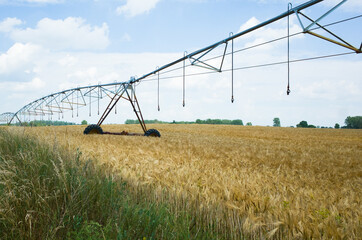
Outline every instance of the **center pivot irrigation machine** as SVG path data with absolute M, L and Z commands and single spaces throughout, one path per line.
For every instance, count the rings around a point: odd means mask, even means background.
M 160 133 L 155 129 L 151 129 L 147 130 L 146 126 L 135 91 L 136 84 L 151 76 L 157 76 L 158 86 L 158 104 L 159 102 L 159 88 L 160 72 L 165 71 L 162 73 L 173 70 L 163 71 L 179 63 L 183 63 L 183 106 L 185 106 L 185 61 L 190 60 L 190 66 L 196 66 L 208 69 L 212 72 L 222 72 L 224 60 L 226 55 L 231 55 L 231 73 L 231 102 L 234 102 L 233 86 L 234 82 L 234 52 L 234 39 L 235 39 L 286 17 L 288 18 L 288 35 L 274 40 L 253 46 L 254 47 L 260 46 L 267 43 L 287 38 L 288 42 L 288 61 L 264 65 L 288 64 L 288 79 L 287 92 L 288 96 L 290 92 L 289 81 L 289 64 L 292 62 L 344 55 L 355 53 L 361 53 L 362 43 L 359 48 L 352 45 L 326 28 L 331 25 L 362 17 L 361 15 L 322 26 L 320 21 L 348 0 L 343 0 L 320 17 L 314 20 L 301 11 L 323 1 L 324 0 L 311 0 L 295 7 L 289 2 L 287 11 L 277 16 L 248 29 L 235 34 L 230 33 L 229 37 L 225 39 L 206 47 L 188 54 L 185 51 L 184 56 L 153 71 L 138 78 L 133 77 L 128 81 L 74 88 L 51 94 L 36 100 L 28 104 L 15 113 L 5 113 L 0 115 L 0 121 L 10 124 L 14 121 L 18 121 L 22 125 L 21 117 L 29 116 L 53 116 L 54 114 L 63 115 L 64 111 L 70 111 L 78 116 L 78 108 L 89 105 L 89 110 L 91 115 L 91 106 L 92 100 L 98 102 L 98 115 L 99 113 L 99 100 L 105 97 L 109 97 L 110 101 L 100 118 L 97 124 L 93 124 L 86 127 L 83 134 L 102 134 L 125 135 L 139 135 L 160 137 Z M 289 34 L 289 16 L 295 14 L 297 17 L 298 21 L 303 31 L 299 33 L 306 33 L 350 50 L 350 52 L 325 56 L 290 61 L 289 56 L 289 39 L 292 35 Z M 122 99 L 129 101 L 142 128 L 143 134 L 123 132 L 119 133 L 104 132 L 101 127 L 102 124 L 112 110 L 117 111 L 116 104 Z M 216 67 L 208 63 L 204 58 L 208 54 L 219 47 L 223 48 L 223 53 L 220 57 L 221 61 L 220 65 Z M 316 28 L 328 34 L 331 38 L 315 33 Z M 227 48 L 231 41 L 231 52 L 227 54 Z

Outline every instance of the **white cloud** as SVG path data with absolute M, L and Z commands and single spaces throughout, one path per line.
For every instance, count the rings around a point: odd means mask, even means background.
M 40 20 L 35 28 L 18 29 L 13 29 L 10 33 L 11 38 L 16 42 L 37 44 L 49 49 L 56 50 L 96 50 L 105 49 L 109 44 L 108 31 L 108 26 L 105 22 L 99 27 L 86 24 L 84 19 L 69 17 L 63 20 L 55 20 L 47 18 Z
M 239 32 L 246 30 L 259 24 L 260 23 L 261 23 L 256 17 L 252 17 L 240 27 Z
M 127 0 L 126 4 L 121 6 L 116 9 L 116 12 L 121 15 L 122 14 L 123 14 L 128 17 L 132 17 L 146 13 L 153 9 L 160 0 Z
M 25 92 L 29 91 L 30 88 L 32 91 L 42 89 L 46 84 L 44 81 L 37 77 L 34 77 L 30 82 L 20 83 L 16 83 L 13 88 L 14 91 L 17 92 Z
M 286 36 L 287 36 L 287 23 L 285 19 L 274 23 L 269 26 L 265 26 L 254 31 L 248 33 L 237 39 L 238 42 L 243 41 L 245 42 L 244 47 L 248 47 L 263 43 Z M 241 32 L 257 25 L 261 23 L 256 17 L 252 17 L 240 27 L 239 32 Z M 291 35 L 303 31 L 296 19 L 294 15 L 290 20 L 290 26 L 289 30 Z M 286 44 L 282 41 L 271 44 L 267 44 L 263 46 L 257 48 L 257 50 L 262 51 L 269 50 L 281 44 Z M 297 38 L 303 38 L 303 35 L 296 35 L 290 40 L 294 40 Z
M 75 57 L 69 54 L 66 55 L 66 56 L 59 59 L 58 63 L 62 66 L 70 67 L 73 66 L 78 63 L 78 59 Z
M 22 24 L 23 23 L 20 19 L 14 18 L 7 18 L 1 22 L 0 23 L 0 32 L 10 32 L 15 29 L 14 28 L 14 27 Z
M 5 53 L 0 55 L 0 75 L 13 75 L 13 78 L 18 79 L 18 77 L 14 77 L 14 75 L 31 72 L 34 66 L 34 62 L 38 59 L 42 52 L 39 46 L 34 45 L 27 43 L 29 44 L 16 43 Z M 0 81 L 3 81 L 7 79 L 1 78 Z

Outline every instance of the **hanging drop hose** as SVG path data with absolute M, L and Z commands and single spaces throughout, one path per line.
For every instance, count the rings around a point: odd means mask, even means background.
M 89 115 L 91 118 L 91 89 L 89 92 Z
M 76 115 L 78 118 L 79 114 L 78 116 L 79 110 L 79 91 L 81 90 L 77 90 L 77 113 Z
M 160 111 L 160 90 L 159 75 L 159 71 L 158 73 L 158 111 Z
M 62 119 L 64 119 L 64 104 L 63 100 L 61 100 L 62 108 L 61 112 L 62 110 Z M 60 99 L 61 99 L 61 98 L 59 95 Z
M 117 107 L 116 103 L 114 107 L 115 110 L 115 114 L 117 114 L 117 109 L 116 105 Z M 117 93 L 117 87 L 115 84 L 115 96 Z
M 98 87 L 98 94 L 97 98 L 98 102 L 98 112 L 97 112 L 99 116 L 100 113 L 99 108 L 100 108 L 99 104 L 100 98 L 100 87 Z M 100 86 L 100 83 L 99 84 Z
M 231 101 L 233 104 L 234 100 L 234 70 L 233 72 L 234 66 L 234 39 L 232 39 L 232 50 L 231 55 L 232 59 L 231 76 L 232 77 L 231 80 L 231 88 L 232 86 L 231 91 L 232 89 L 231 94 Z M 233 34 L 233 32 L 230 32 L 229 36 L 232 36 Z
M 159 70 L 157 73 L 157 79 L 158 83 L 157 88 L 157 99 L 158 107 L 158 111 L 160 111 L 160 103 L 159 99 L 160 91 L 160 85 L 159 78 L 160 80 L 159 75 Z M 159 67 L 157 65 L 156 69 L 157 71 Z
M 74 91 L 72 94 L 72 102 L 71 106 L 72 112 L 72 119 L 74 116 L 74 106 L 73 108 L 74 102 Z
M 183 107 L 185 107 L 185 59 L 183 62 Z M 185 50 L 184 54 L 184 58 L 187 54 L 187 53 Z
M 288 74 L 288 80 L 287 91 L 287 95 L 289 95 L 291 91 L 290 88 L 290 31 L 289 27 L 290 23 L 290 18 L 288 14 L 287 19 L 287 37 L 287 42 L 288 40 L 287 47 L 287 54 Z M 288 10 L 289 12 L 291 8 L 292 10 L 292 3 L 288 3 Z

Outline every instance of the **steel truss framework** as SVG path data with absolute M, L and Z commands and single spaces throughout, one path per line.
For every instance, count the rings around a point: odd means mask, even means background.
M 15 115 L 15 114 L 10 112 L 6 112 L 0 115 L 0 122 L 2 122 L 8 124 L 9 124 L 12 119 Z
M 348 0 L 343 0 L 316 20 L 315 21 L 300 11 L 323 1 L 324 0 L 311 0 L 293 8 L 289 2 L 288 7 L 288 11 L 248 29 L 236 34 L 230 33 L 229 37 L 223 40 L 189 54 L 185 52 L 183 57 L 180 58 L 138 78 L 133 77 L 128 81 L 74 88 L 49 95 L 36 100 L 26 105 L 15 113 L 5 113 L 0 115 L 0 121 L 10 124 L 15 120 L 21 122 L 22 116 L 52 116 L 57 114 L 60 117 L 66 111 L 71 111 L 73 115 L 78 115 L 78 108 L 88 106 L 91 115 L 91 103 L 96 101 L 98 104 L 98 115 L 99 113 L 99 101 L 104 98 L 109 98 L 110 101 L 97 123 L 98 127 L 102 124 L 112 110 L 115 109 L 117 102 L 121 99 L 129 101 L 141 125 L 143 131 L 146 133 L 147 129 L 135 94 L 134 88 L 135 84 L 151 76 L 157 74 L 158 82 L 158 94 L 159 92 L 159 74 L 164 70 L 183 62 L 183 106 L 185 106 L 185 60 L 190 61 L 190 65 L 208 69 L 217 72 L 222 72 L 223 63 L 225 58 L 229 42 L 231 42 L 231 53 L 232 67 L 231 71 L 232 85 L 232 102 L 234 101 L 233 90 L 234 52 L 234 39 L 238 38 L 242 36 L 272 23 L 289 16 L 295 14 L 303 30 L 303 32 L 351 50 L 357 53 L 361 53 L 362 45 L 358 48 L 350 44 L 339 36 L 322 26 L 319 22 L 337 8 Z M 213 66 L 202 59 L 208 54 L 219 47 L 223 47 L 223 54 L 221 58 L 220 66 Z M 311 30 L 316 26 L 321 29 L 334 38 L 334 39 L 316 33 Z M 289 46 L 288 48 L 288 63 L 289 61 Z M 290 92 L 288 83 L 288 94 Z

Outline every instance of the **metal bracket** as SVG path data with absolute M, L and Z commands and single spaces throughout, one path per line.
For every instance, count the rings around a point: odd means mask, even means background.
M 191 65 L 196 66 L 207 69 L 212 70 L 218 72 L 222 72 L 222 68 L 228 44 L 227 40 L 226 42 L 219 43 L 219 44 L 214 46 L 206 51 L 200 56 L 196 58 L 194 56 L 189 56 L 189 57 L 191 64 Z M 200 60 L 202 58 L 222 44 L 225 44 L 225 46 L 222 59 L 221 62 L 220 67 L 218 68 L 206 63 L 205 62 Z
M 324 18 L 343 4 L 348 0 L 343 0 L 335 6 L 320 17 L 316 20 L 314 20 L 310 18 L 306 15 L 302 13 L 299 11 L 295 11 L 296 14 L 299 22 L 303 30 L 303 32 L 319 38 L 349 49 L 354 51 L 357 53 L 361 53 L 362 44 L 359 49 L 355 47 L 334 33 L 321 25 L 321 24 L 318 23 Z M 317 27 L 318 25 L 318 29 L 322 29 L 329 34 L 338 40 L 336 40 L 332 39 L 316 33 L 311 31 L 311 28 L 316 25 Z M 303 16 L 305 18 L 309 21 L 312 22 L 306 27 L 304 27 L 299 15 Z

